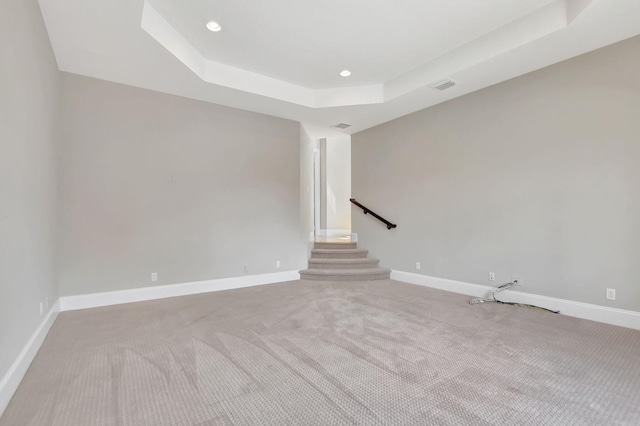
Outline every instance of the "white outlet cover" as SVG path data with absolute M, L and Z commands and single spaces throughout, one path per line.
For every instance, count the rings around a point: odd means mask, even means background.
M 158 277 L 158 274 L 156 273 L 151 273 L 151 281 L 157 281 Z
M 276 268 L 280 268 L 281 266 L 281 265 L 280 261 L 276 261 Z
M 607 288 L 606 292 L 606 296 L 608 300 L 616 300 L 616 291 L 615 289 Z
M 420 262 L 416 262 L 415 266 L 416 270 L 420 270 L 421 269 L 421 265 Z

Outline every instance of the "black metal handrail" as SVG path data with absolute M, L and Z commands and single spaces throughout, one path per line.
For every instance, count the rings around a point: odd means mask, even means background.
M 394 224 L 387 220 L 383 218 L 368 208 L 364 206 L 358 202 L 353 198 L 352 199 L 351 197 L 350 202 L 361 208 L 364 212 L 364 214 L 370 214 L 374 217 L 386 224 L 388 230 L 389 229 L 396 228 L 397 226 L 398 225 Z

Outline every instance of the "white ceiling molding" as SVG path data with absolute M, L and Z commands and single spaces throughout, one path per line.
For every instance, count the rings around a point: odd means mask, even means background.
M 142 15 L 141 27 L 158 42 L 205 82 L 223 86 L 312 108 L 361 105 L 383 103 L 431 84 L 434 80 L 441 79 L 562 29 L 569 25 L 569 19 L 574 20 L 590 4 L 592 0 L 556 0 L 502 27 L 483 35 L 472 41 L 420 67 L 390 81 L 372 85 L 318 89 L 312 89 L 208 59 L 191 44 L 149 1 L 145 0 Z
M 399 2 L 384 0 L 280 0 L 276 2 L 245 0 L 189 0 L 38 0 L 59 68 L 63 71 L 302 122 L 314 139 L 358 132 L 401 116 L 420 110 L 640 34 L 640 0 L 411 0 Z M 442 92 L 430 86 L 446 79 L 454 80 L 456 85 Z M 214 34 L 204 27 L 211 18 L 222 24 L 223 30 Z M 330 127 L 338 122 L 353 124 L 343 131 Z M 345 68 L 353 72 L 348 78 L 338 76 Z M 181 23 L 184 14 L 190 19 Z
M 567 21 L 570 23 L 574 21 L 581 13 L 585 11 L 586 8 L 592 4 L 594 0 L 568 0 L 566 6 Z
M 143 11 L 141 25 L 143 29 L 191 70 L 203 80 L 210 83 L 245 91 L 310 107 L 315 106 L 314 91 L 290 83 L 206 59 L 147 1 L 145 1 Z
M 316 108 L 370 104 L 383 102 L 383 88 L 381 84 L 376 85 L 323 89 L 315 90 L 211 60 L 206 58 L 152 6 L 149 2 L 145 0 L 142 15 L 141 28 L 144 30 L 204 81 L 209 83 L 215 84 L 312 108 Z
M 576 0 L 556 0 L 556 1 L 521 18 L 503 27 L 486 34 L 467 44 L 444 55 L 437 59 L 390 82 L 385 85 L 385 99 L 389 100 L 403 95 L 481 63 L 512 50 L 564 28 L 568 25 L 566 10 L 567 4 Z

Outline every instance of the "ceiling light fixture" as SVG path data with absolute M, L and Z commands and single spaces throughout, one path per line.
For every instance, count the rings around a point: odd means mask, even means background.
M 351 74 L 352 73 L 348 70 L 344 70 L 340 72 L 340 76 L 345 77 L 349 77 Z
M 221 29 L 221 25 L 214 21 L 209 21 L 206 25 L 207 29 L 213 32 L 219 32 Z

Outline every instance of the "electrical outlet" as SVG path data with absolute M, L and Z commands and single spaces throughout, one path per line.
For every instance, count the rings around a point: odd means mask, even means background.
M 488 277 L 489 281 L 495 281 L 496 277 L 495 276 L 495 272 L 489 272 Z
M 415 264 L 415 268 L 416 270 L 420 270 L 421 269 L 421 265 L 420 262 L 416 262 Z
M 280 268 L 281 267 L 281 263 L 278 259 L 278 261 L 276 261 L 276 268 Z
M 151 280 L 152 282 L 156 282 L 158 279 L 158 274 L 154 272 L 155 273 L 151 273 Z
M 607 288 L 606 291 L 606 298 L 609 300 L 616 300 L 616 289 Z
M 512 275 L 511 280 L 512 282 L 516 282 L 516 285 L 521 286 L 523 286 L 523 280 L 521 276 L 517 275 Z

